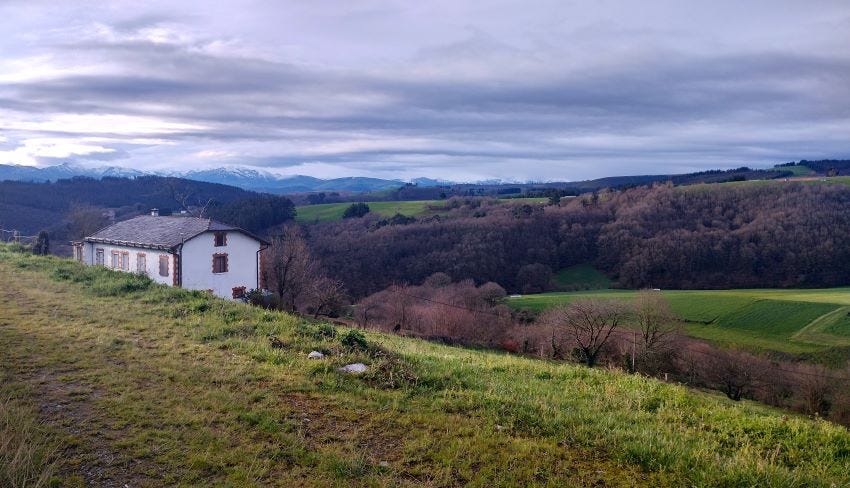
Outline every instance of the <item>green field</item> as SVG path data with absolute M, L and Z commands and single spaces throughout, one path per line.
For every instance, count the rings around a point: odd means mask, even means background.
M 672 308 L 685 322 L 685 330 L 689 335 L 726 344 L 792 353 L 808 353 L 822 351 L 829 348 L 850 346 L 850 288 L 829 289 L 795 289 L 683 291 L 678 290 L 662 291 Z M 538 311 L 568 303 L 577 298 L 584 297 L 632 299 L 637 292 L 625 290 L 600 290 L 585 292 L 550 293 L 512 298 L 509 303 L 513 308 L 524 308 Z
M 611 285 L 611 279 L 589 264 L 581 264 L 560 270 L 552 279 L 556 289 L 573 291 L 582 290 L 589 290 L 608 289 Z
M 784 184 L 834 184 L 850 186 L 850 176 L 835 176 L 833 177 L 801 175 L 788 178 L 768 179 L 760 179 L 741 181 L 735 181 L 719 183 L 702 183 L 677 187 L 682 189 L 686 189 L 690 191 L 709 191 L 714 185 L 733 186 L 777 185 Z
M 370 207 L 370 211 L 385 217 L 391 217 L 396 214 L 414 217 L 443 213 L 439 208 L 445 206 L 446 200 L 423 200 L 421 201 L 388 201 L 364 202 Z M 352 204 L 352 202 L 310 205 L 296 207 L 296 221 L 303 223 L 314 223 L 341 220 L 344 212 Z M 544 203 L 549 200 L 545 198 L 518 198 L 514 199 L 503 199 L 504 202 L 517 204 L 524 203 Z
M 779 171 L 790 171 L 796 176 L 808 176 L 814 173 L 810 168 L 804 166 L 800 166 L 794 165 L 796 166 L 786 166 L 773 168 Z
M 439 213 L 439 211 L 431 211 L 428 207 L 440 207 L 445 205 L 445 201 L 437 200 L 430 200 L 426 201 L 395 201 L 365 202 L 369 207 L 371 212 L 376 213 L 385 217 L 390 217 L 398 213 L 407 216 L 419 216 L 428 213 Z M 337 203 L 302 206 L 296 207 L 296 221 L 306 223 L 323 222 L 341 220 L 344 212 L 353 203 Z
M 210 295 L 155 285 L 145 278 L 59 259 L 15 254 L 0 248 L 0 352 L 0 486 L 36 486 L 35 477 L 52 480 L 40 486 L 417 486 L 825 487 L 850 485 L 850 431 L 828 422 L 620 372 L 429 343 L 419 340 L 367 332 L 365 348 L 345 345 L 346 330 L 215 298 Z M 370 369 L 360 377 L 338 373 L 337 367 L 358 360 Z M 329 354 L 325 360 L 308 360 L 305 355 L 313 349 Z

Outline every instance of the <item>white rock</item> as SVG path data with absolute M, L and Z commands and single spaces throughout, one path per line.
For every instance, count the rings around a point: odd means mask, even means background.
M 352 363 L 354 364 L 349 364 L 339 369 L 339 371 L 351 374 L 357 374 L 362 373 L 367 371 L 367 366 L 362 363 Z
M 311 351 L 308 355 L 308 359 L 322 359 L 326 356 L 322 353 L 314 350 L 315 351 Z

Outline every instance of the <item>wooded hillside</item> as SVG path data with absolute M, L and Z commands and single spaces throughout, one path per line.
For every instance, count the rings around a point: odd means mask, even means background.
M 369 217 L 309 227 L 311 245 L 330 271 L 360 297 L 399 282 L 419 283 L 435 272 L 445 272 L 456 280 L 470 278 L 481 284 L 492 280 L 510 291 L 535 292 L 559 269 L 590 262 L 613 278 L 617 286 L 636 288 L 829 287 L 850 284 L 850 247 L 844 245 L 850 238 L 850 188 L 843 185 L 792 182 L 764 184 L 641 187 L 617 192 L 606 191 L 563 201 L 559 206 L 527 205 L 515 206 L 497 205 L 478 199 L 456 200 L 445 218 L 422 219 L 411 224 L 379 226 Z

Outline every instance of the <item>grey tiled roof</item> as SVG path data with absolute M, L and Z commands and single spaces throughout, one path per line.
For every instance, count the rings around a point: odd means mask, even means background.
M 246 231 L 233 226 L 209 219 L 190 217 L 158 216 L 144 215 L 114 224 L 98 231 L 84 240 L 89 241 L 170 249 L 206 231 L 238 231 L 263 242 L 263 240 Z

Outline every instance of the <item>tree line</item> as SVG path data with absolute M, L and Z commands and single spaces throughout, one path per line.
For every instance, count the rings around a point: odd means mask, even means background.
M 660 291 L 644 290 L 631 302 L 613 299 L 578 299 L 567 305 L 549 310 L 536 317 L 530 317 L 523 312 L 511 312 L 505 304 L 506 291 L 494 282 L 476 286 L 470 279 L 454 283 L 445 273 L 436 273 L 419 285 L 393 285 L 362 300 L 355 307 L 354 318 L 358 326 L 449 343 L 489 347 L 550 360 L 577 362 L 589 367 L 602 366 L 721 392 L 734 401 L 749 399 L 850 425 L 850 368 L 833 369 L 813 364 L 779 360 L 739 350 L 719 348 L 703 341 L 687 337 L 681 330 L 682 321 L 672 311 Z
M 144 176 L 135 178 L 121 178 L 105 177 L 101 179 L 79 177 L 53 182 L 0 181 L 0 225 L 32 234 L 45 229 L 55 241 L 67 247 L 67 241 L 84 237 L 116 220 L 122 220 L 147 212 L 152 208 L 159 208 L 161 216 L 182 210 L 204 209 L 204 215 L 257 233 L 294 219 L 295 209 L 291 200 L 282 196 L 257 193 L 230 186 L 169 177 Z
M 548 277 L 562 268 L 589 262 L 608 275 L 618 287 L 641 288 L 828 287 L 850 284 L 850 247 L 842 245 L 850 239 L 850 188 L 832 184 L 790 183 L 677 187 L 667 184 L 616 191 L 604 191 L 560 201 L 557 205 L 510 205 L 482 198 L 450 199 L 448 214 L 402 222 L 397 225 L 376 225 L 380 218 L 373 215 L 310 226 L 304 231 L 311 248 L 335 278 L 342 280 L 357 299 L 397 283 L 419 283 L 435 272 L 444 272 L 454 280 L 472 279 L 475 283 L 495 282 L 510 292 L 536 292 L 548 287 Z

